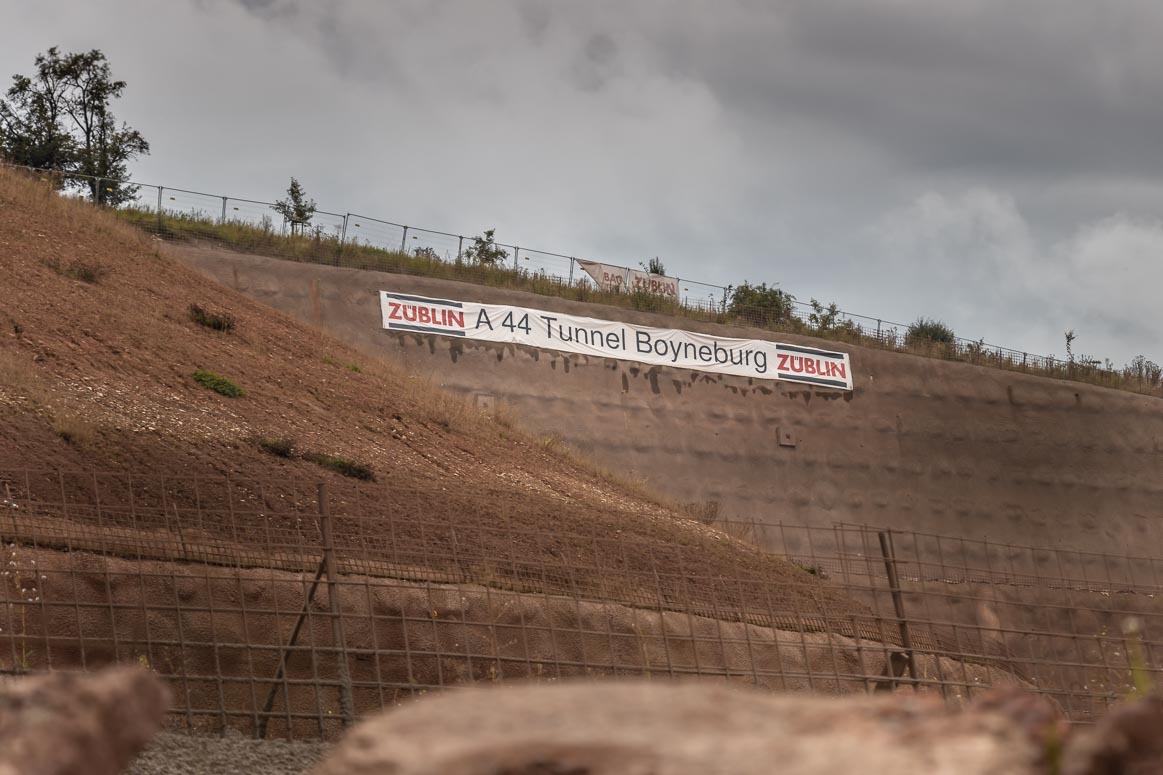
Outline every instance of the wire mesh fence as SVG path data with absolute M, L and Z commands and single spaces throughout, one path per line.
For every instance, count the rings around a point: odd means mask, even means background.
M 308 222 L 297 223 L 277 212 L 273 203 L 128 181 L 104 181 L 76 174 L 31 170 L 59 187 L 75 186 L 84 196 L 101 201 L 101 192 L 109 191 L 110 203 L 122 217 L 165 239 L 184 240 L 292 260 L 460 280 L 709 321 L 765 328 L 773 331 L 806 334 L 843 342 L 1061 378 L 1163 396 L 1163 368 L 1142 358 L 1120 369 L 1110 362 L 1082 355 L 1062 359 L 959 337 L 938 342 L 911 334 L 909 325 L 788 298 L 760 306 L 733 302 L 733 287 L 677 277 L 677 296 L 600 287 L 582 269 L 576 256 L 496 242 L 498 261 L 486 264 L 469 259 L 466 251 L 474 245 L 473 237 L 403 224 L 349 212 L 343 213 L 315 210 Z
M 25 470 L 0 471 L 0 535 L 4 542 L 0 608 L 0 669 L 11 674 L 43 669 L 91 669 L 115 662 L 137 662 L 166 678 L 174 689 L 173 727 L 203 732 L 234 728 L 255 736 L 333 737 L 355 718 L 430 691 L 471 684 L 624 676 L 726 680 L 774 690 L 835 693 L 923 691 L 961 702 L 990 686 L 1024 686 L 1053 700 L 1073 720 L 1086 721 L 1161 672 L 1163 616 L 1159 603 L 1161 559 L 1025 546 L 848 524 L 816 527 L 775 523 L 683 520 L 636 529 L 630 514 L 623 530 L 566 528 L 546 513 L 532 522 L 513 513 L 478 519 L 477 492 L 427 508 L 425 494 L 382 485 Z

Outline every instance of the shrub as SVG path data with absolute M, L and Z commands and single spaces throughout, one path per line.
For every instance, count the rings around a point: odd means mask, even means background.
M 956 337 L 953 330 L 942 321 L 920 317 L 909 326 L 906 336 L 906 344 L 915 344 L 927 342 L 932 342 L 953 345 Z
M 774 286 L 769 288 L 766 284 L 752 285 L 745 281 L 732 290 L 728 312 L 753 324 L 763 326 L 791 322 L 794 318 L 793 310 L 794 296 Z
M 204 387 L 226 397 L 233 398 L 240 397 L 244 395 L 243 389 L 228 379 L 212 372 L 199 369 L 193 373 L 194 380 Z
M 279 457 L 288 458 L 292 457 L 294 450 L 294 444 L 290 439 L 278 437 L 264 437 L 257 439 L 256 443 L 261 449 L 268 453 Z
M 304 459 L 334 471 L 342 475 L 365 481 L 374 481 L 374 473 L 370 466 L 346 458 L 313 452 L 302 455 Z
M 234 321 L 232 317 L 228 315 L 209 312 L 197 304 L 191 304 L 188 309 L 188 313 L 191 320 L 199 325 L 217 331 L 228 332 L 234 329 Z
M 814 298 L 810 300 L 812 311 L 808 316 L 808 323 L 819 335 L 831 335 L 835 338 L 843 338 L 837 334 L 845 334 L 851 338 L 858 338 L 863 335 L 859 325 L 854 321 L 846 317 L 834 301 L 826 307 L 820 302 Z
M 709 500 L 707 501 L 694 501 L 680 504 L 679 511 L 689 517 L 707 525 L 712 525 L 719 521 L 720 513 L 720 501 Z

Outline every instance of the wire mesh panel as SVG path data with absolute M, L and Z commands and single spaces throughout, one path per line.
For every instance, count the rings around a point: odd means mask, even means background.
M 1160 669 L 1163 611 L 1158 603 L 1160 559 L 1042 548 L 844 524 L 822 527 L 714 520 L 624 521 L 621 528 L 526 512 L 504 491 L 476 495 L 504 505 L 483 519 L 468 496 L 423 509 L 425 492 L 377 485 L 44 470 L 0 470 L 0 525 L 5 568 L 0 590 L 0 669 L 11 674 L 42 669 L 91 669 L 117 662 L 140 663 L 167 679 L 175 691 L 172 725 L 200 732 L 233 728 L 257 735 L 332 737 L 355 717 L 431 691 L 470 684 L 608 676 L 713 677 L 779 691 L 854 692 L 923 691 L 961 702 L 990 686 L 1024 686 L 1055 701 L 1069 718 L 1086 722 Z

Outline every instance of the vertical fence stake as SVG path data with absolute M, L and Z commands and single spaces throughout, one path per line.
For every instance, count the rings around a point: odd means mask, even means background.
M 570 260 L 568 280 L 568 284 L 571 285 L 573 284 L 574 267 L 575 259 L 571 257 Z
M 462 260 L 463 248 L 464 237 L 459 235 L 458 240 L 458 245 L 457 260 L 458 262 Z
M 905 652 L 910 676 L 915 690 L 918 675 L 915 662 L 902 594 L 897 573 L 896 560 L 890 531 L 880 531 L 878 535 L 889 583 L 894 606 L 895 614 L 899 624 L 902 646 Z
M 221 211 L 220 224 L 225 225 L 227 217 L 227 197 L 223 195 L 222 200 L 222 206 Z
M 347 659 L 346 644 L 338 597 L 338 573 L 335 556 L 331 518 L 329 508 L 326 484 L 320 483 L 318 487 L 318 506 L 323 544 L 325 573 L 327 581 L 333 643 L 336 650 L 337 673 L 340 682 L 339 686 L 341 718 L 344 728 L 350 726 L 354 718 L 352 686 Z
M 96 180 L 94 195 L 94 203 L 100 205 L 102 198 L 102 192 L 103 188 L 102 185 L 103 179 L 98 177 Z
M 159 236 L 161 236 L 161 232 L 163 228 L 163 206 L 162 204 L 164 187 L 160 186 L 158 188 L 157 216 Z
M 514 270 L 516 271 L 518 268 L 518 260 L 519 252 L 520 248 L 514 245 Z
M 406 254 L 406 244 L 408 232 L 408 227 L 406 224 L 403 228 L 403 233 L 401 241 L 400 252 L 402 254 Z

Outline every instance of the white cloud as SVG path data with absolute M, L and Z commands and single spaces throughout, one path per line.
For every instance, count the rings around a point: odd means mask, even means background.
M 1148 348 L 1163 323 L 1163 308 L 1155 301 L 1163 281 L 1163 220 L 1116 215 L 1085 224 L 1062 241 L 1039 240 L 1012 197 L 979 187 L 952 196 L 929 191 L 909 205 L 887 214 L 876 224 L 873 233 L 884 264 L 894 266 L 894 277 L 913 277 L 936 302 L 928 308 L 955 325 L 960 335 L 1006 346 L 1021 339 L 1030 350 L 1063 355 L 1065 330 L 1077 331 L 1076 351 L 1114 359 L 1120 364 Z
M 69 50 L 100 47 L 129 87 L 117 113 L 144 132 L 155 152 L 133 167 L 139 180 L 258 199 L 274 199 L 295 174 L 323 208 L 468 234 L 494 226 L 503 242 L 630 264 L 658 254 L 679 275 L 721 284 L 762 280 L 869 316 L 908 321 L 919 315 L 945 317 L 963 335 L 1029 351 L 1062 352 L 1062 331 L 1078 328 L 1080 349 L 1119 359 L 1158 347 L 1151 291 L 1160 280 L 1152 255 L 1163 209 L 1163 157 L 1156 152 L 1163 111 L 1162 5 L 1141 0 L 1101 8 L 1033 0 L 965 0 L 954 5 L 908 0 L 841 0 L 827 3 L 649 0 L 549 4 L 532 0 L 337 0 L 325 4 L 297 0 L 38 0 L 7 3 L 0 31 L 0 74 L 30 71 L 35 54 L 56 43 Z

